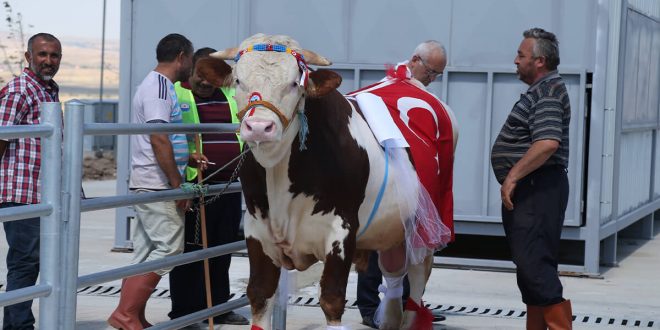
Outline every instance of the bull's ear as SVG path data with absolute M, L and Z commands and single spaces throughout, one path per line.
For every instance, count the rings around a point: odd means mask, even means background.
M 232 82 L 232 68 L 223 60 L 211 57 L 206 57 L 198 60 L 195 65 L 195 71 L 199 77 L 207 81 L 216 88 L 230 86 Z
M 310 50 L 309 50 L 304 49 L 300 51 L 303 55 L 305 60 L 308 65 L 324 66 L 328 66 L 332 64 L 332 62 L 326 58 Z
M 232 47 L 234 48 L 228 48 L 224 50 L 215 52 L 210 54 L 211 57 L 218 58 L 224 60 L 233 60 L 238 52 L 238 48 L 236 47 Z
M 342 79 L 340 75 L 333 71 L 329 70 L 320 69 L 312 72 L 310 72 L 309 78 L 310 82 L 307 88 L 308 96 L 313 98 L 320 97 L 325 95 L 331 91 L 336 89 L 341 85 Z

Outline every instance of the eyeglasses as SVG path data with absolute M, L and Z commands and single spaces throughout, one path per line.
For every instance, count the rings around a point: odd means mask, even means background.
M 425 63 L 424 59 L 420 56 L 418 56 L 422 64 L 425 69 L 427 75 L 431 77 L 433 76 L 437 77 L 441 77 L 443 74 L 443 72 L 439 72 L 432 69 Z

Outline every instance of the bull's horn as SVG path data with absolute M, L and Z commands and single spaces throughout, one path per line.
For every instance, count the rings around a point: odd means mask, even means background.
M 310 50 L 303 49 L 301 52 L 303 55 L 307 64 L 315 65 L 320 66 L 328 66 L 332 64 L 332 62 L 324 57 Z
M 238 48 L 236 47 L 232 47 L 234 48 L 228 48 L 224 50 L 215 52 L 210 54 L 209 56 L 225 60 L 233 60 L 238 52 Z

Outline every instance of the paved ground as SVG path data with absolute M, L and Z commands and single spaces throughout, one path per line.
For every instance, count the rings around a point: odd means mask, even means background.
M 576 318 L 575 329 L 624 329 L 631 328 L 660 329 L 660 238 L 657 234 L 654 240 L 625 240 L 619 245 L 620 265 L 614 268 L 601 268 L 602 278 L 561 277 L 566 297 L 572 299 Z M 436 268 L 433 272 L 425 297 L 427 303 L 446 311 L 447 320 L 436 325 L 435 329 L 524 329 L 524 318 L 519 316 L 524 309 L 515 282 L 515 274 L 509 272 Z M 80 259 L 80 276 L 128 264 L 131 258 L 131 254 L 110 252 L 113 244 L 114 226 L 114 210 L 84 213 L 82 219 Z M 325 329 L 323 312 L 315 304 L 317 300 L 317 268 L 299 275 L 300 290 L 296 292 L 290 302 L 300 301 L 288 307 L 287 329 Z M 77 329 L 108 329 L 105 320 L 119 301 L 116 292 L 119 281 L 103 284 L 101 289 L 93 293 L 93 287 L 78 294 Z M 147 310 L 148 319 L 153 322 L 166 321 L 170 302 L 167 298 L 168 280 L 163 278 L 158 287 L 163 297 L 153 297 L 149 302 Z M 231 266 L 232 292 L 244 293 L 249 269 L 246 257 L 235 256 Z M 88 196 L 112 195 L 114 191 L 114 181 L 91 181 L 84 183 Z M 361 319 L 356 308 L 347 308 L 344 318 L 345 325 L 355 330 L 369 329 L 359 324 Z M 6 243 L 2 234 L 0 240 L 0 282 L 4 282 L 6 271 L 5 265 Z M 348 305 L 354 303 L 356 275 L 352 274 L 349 280 Z M 216 329 L 249 329 L 249 326 L 216 326 Z M 249 309 L 245 307 L 236 311 L 249 318 Z M 38 313 L 38 303 L 33 309 Z

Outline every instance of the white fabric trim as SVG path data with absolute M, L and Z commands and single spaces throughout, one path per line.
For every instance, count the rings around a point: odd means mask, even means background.
M 387 107 L 382 98 L 370 93 L 363 92 L 354 96 L 367 122 L 376 138 L 382 146 L 395 147 L 403 148 L 410 147 L 392 118 Z

